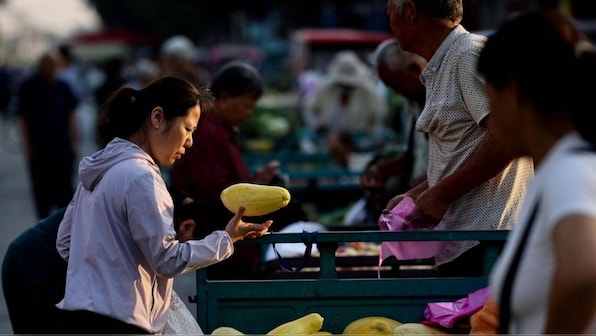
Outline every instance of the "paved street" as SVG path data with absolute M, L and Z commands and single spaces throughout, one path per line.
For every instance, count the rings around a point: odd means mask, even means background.
M 9 243 L 23 231 L 33 225 L 36 221 L 25 164 L 18 141 L 18 134 L 13 123 L 0 121 L 0 214 L 0 231 L 0 251 L 3 258 Z M 188 296 L 194 294 L 194 272 L 177 278 L 175 282 L 175 289 L 180 296 L 187 304 L 192 313 L 196 316 L 196 306 L 187 302 Z M 12 334 L 12 329 L 10 323 L 4 298 L 4 294 L 0 285 L 0 334 Z M 82 127 L 88 127 L 92 124 L 84 116 L 81 121 Z
M 30 188 L 23 157 L 17 140 L 19 134 L 12 128 L 15 124 L 3 122 L 0 126 L 0 175 L 0 228 L 1 232 L 0 237 L 0 251 L 3 258 L 9 243 L 24 230 L 35 223 L 36 218 L 29 188 Z M 0 301 L 0 334 L 12 334 L 12 330 L 9 319 L 7 310 L 4 299 L 4 293 L 0 287 L 0 291 L 2 298 Z

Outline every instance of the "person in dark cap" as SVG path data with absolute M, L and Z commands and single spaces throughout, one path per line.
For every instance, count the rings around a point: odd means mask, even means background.
M 257 102 L 264 93 L 264 85 L 261 75 L 252 64 L 242 61 L 233 61 L 224 65 L 216 72 L 209 88 L 216 98 L 215 105 L 202 116 L 199 128 L 193 135 L 193 145 L 182 159 L 174 164 L 171 176 L 172 185 L 180 194 L 191 198 L 203 207 L 203 216 L 206 225 L 210 225 L 210 229 L 216 229 L 212 225 L 226 222 L 234 215 L 225 208 L 220 198 L 221 192 L 232 184 L 246 182 L 267 185 L 283 185 L 279 169 L 280 162 L 273 160 L 268 162 L 259 170 L 252 173 L 242 157 L 242 151 L 237 141 L 238 127 L 253 115 Z M 262 259 L 260 246 L 256 244 L 244 244 L 237 246 L 237 252 L 229 259 L 207 270 L 209 278 L 252 278 L 260 276 L 259 269 Z M 275 222 L 275 228 L 280 230 L 287 225 L 299 221 L 306 220 L 306 214 L 299 201 L 293 198 L 288 205 L 266 216 Z M 259 222 L 263 217 L 249 218 L 254 222 Z

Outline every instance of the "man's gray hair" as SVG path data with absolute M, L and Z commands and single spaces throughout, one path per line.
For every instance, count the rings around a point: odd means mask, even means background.
M 463 19 L 463 0 L 409 0 L 414 3 L 418 12 L 429 17 L 440 19 L 448 19 L 452 21 L 459 22 Z M 389 0 L 395 7 L 400 16 L 402 13 L 403 7 L 407 0 Z
M 372 54 L 372 64 L 377 67 L 379 63 L 384 61 L 383 60 L 383 59 L 387 53 L 391 48 L 395 48 L 400 49 L 400 45 L 398 40 L 394 38 L 391 38 L 379 43 L 375 49 Z

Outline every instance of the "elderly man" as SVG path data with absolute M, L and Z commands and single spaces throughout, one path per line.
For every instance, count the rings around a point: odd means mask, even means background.
M 413 197 L 419 211 L 436 225 L 436 230 L 500 230 L 511 229 L 526 191 L 528 181 L 533 175 L 533 161 L 529 158 L 513 159 L 504 152 L 499 140 L 488 133 L 485 124 L 490 115 L 486 96 L 483 90 L 483 83 L 476 73 L 477 59 L 486 37 L 468 32 L 460 23 L 463 15 L 463 0 L 388 0 L 388 13 L 392 31 L 404 50 L 416 53 L 425 58 L 428 62 L 421 75 L 422 82 L 426 88 L 425 106 L 416 123 L 416 130 L 427 133 L 429 144 L 429 165 L 427 173 L 427 180 L 389 201 L 387 208 L 391 209 L 406 195 Z M 481 271 L 481 254 L 475 251 L 480 248 L 478 241 L 450 242 L 443 251 L 434 257 L 441 275 L 479 275 Z

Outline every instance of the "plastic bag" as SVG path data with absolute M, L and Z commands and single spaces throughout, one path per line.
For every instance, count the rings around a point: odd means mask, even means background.
M 197 321 L 181 299 L 175 291 L 172 291 L 171 304 L 168 312 L 168 316 L 166 324 L 161 334 L 165 335 L 167 334 L 190 335 L 202 335 L 204 334 Z
M 428 303 L 424 311 L 424 316 L 426 321 L 422 322 L 429 325 L 437 325 L 448 328 L 454 327 L 457 322 L 468 318 L 481 309 L 490 296 L 490 292 L 489 287 L 485 287 L 471 293 L 466 297 L 453 302 L 442 302 Z
M 380 262 L 392 255 L 399 260 L 424 259 L 432 257 L 438 254 L 446 246 L 447 242 L 441 241 L 391 241 L 387 242 L 382 242 L 380 252 Z M 422 223 L 414 202 L 411 197 L 406 197 L 396 205 L 390 212 L 382 214 L 379 219 L 379 226 L 381 230 L 398 231 L 409 231 L 424 230 L 423 227 L 427 227 L 431 230 L 430 226 Z

